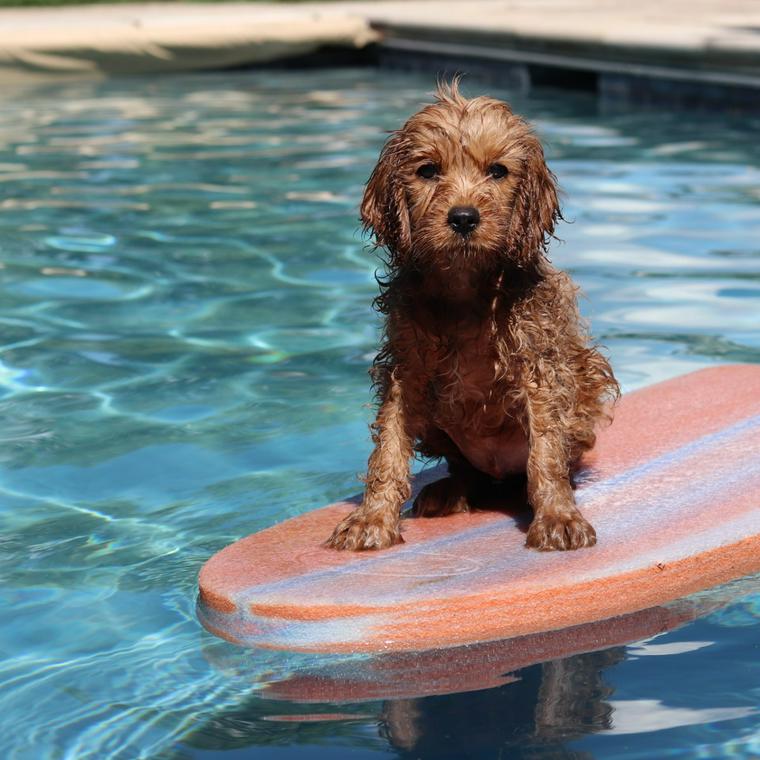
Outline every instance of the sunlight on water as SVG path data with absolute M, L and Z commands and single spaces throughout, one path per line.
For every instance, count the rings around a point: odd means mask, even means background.
M 608 758 L 760 756 L 758 641 L 760 610 L 758 580 L 709 596 L 704 617 L 652 640 L 527 667 L 490 690 L 433 697 L 304 704 L 273 691 L 335 666 L 348 680 L 360 662 L 236 649 L 200 629 L 194 610 L 198 568 L 211 554 L 243 535 L 356 491 L 369 448 L 368 367 L 376 343 L 374 257 L 363 246 L 356 213 L 362 189 L 385 135 L 428 98 L 432 77 L 351 71 L 239 73 L 45 85 L 3 92 L 0 113 L 0 407 L 3 423 L 0 457 L 0 593 L 4 623 L 0 636 L 0 745 L 3 757 L 16 759 L 198 757 L 368 757 L 566 757 L 570 751 Z M 587 295 L 582 305 L 627 390 L 719 362 L 760 362 L 760 123 L 726 117 L 598 112 L 589 97 L 542 93 L 527 98 L 494 89 L 535 122 L 565 193 L 565 218 L 551 257 L 573 273 Z

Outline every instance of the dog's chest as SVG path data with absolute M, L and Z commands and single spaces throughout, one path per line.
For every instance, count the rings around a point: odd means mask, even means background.
M 498 381 L 498 365 L 495 351 L 481 336 L 474 336 L 469 340 L 465 337 L 458 336 L 454 339 L 443 340 L 435 346 L 434 360 L 428 365 L 435 368 L 431 380 L 436 397 L 443 403 L 449 402 L 458 405 L 463 403 L 486 404 L 491 400 Z
M 520 405 L 513 392 L 514 385 L 509 379 L 509 368 L 500 363 L 492 336 L 486 331 L 460 335 L 439 344 L 430 365 L 435 369 L 430 381 L 436 424 L 448 434 L 471 464 L 494 477 L 501 478 L 509 473 L 524 470 L 527 461 L 528 445 L 520 420 L 521 414 Z
M 504 417 L 510 412 L 504 369 L 499 362 L 492 335 L 488 329 L 466 331 L 442 336 L 429 344 L 426 361 L 429 372 L 430 389 L 437 415 L 441 423 L 468 422 L 470 426 L 485 431 L 500 428 Z

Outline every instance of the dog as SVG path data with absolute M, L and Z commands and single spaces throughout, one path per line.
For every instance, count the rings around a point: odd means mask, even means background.
M 576 307 L 577 290 L 567 274 L 554 268 L 547 257 L 548 244 L 561 217 L 556 179 L 545 163 L 543 147 L 529 125 L 504 102 L 488 97 L 464 98 L 457 79 L 439 85 L 433 103 L 422 108 L 388 139 L 366 186 L 361 206 L 362 226 L 387 253 L 387 273 L 375 304 L 385 318 L 384 339 L 372 369 L 380 409 L 371 428 L 374 448 L 368 463 L 363 500 L 335 529 L 326 545 L 347 550 L 382 549 L 401 542 L 400 509 L 410 497 L 410 460 L 413 454 L 447 461 L 449 476 L 423 488 L 412 507 L 415 516 L 439 516 L 472 509 L 476 491 L 486 481 L 500 481 L 518 472 L 527 474 L 527 497 L 533 511 L 525 545 L 538 550 L 566 550 L 594 546 L 597 534 L 575 505 L 572 481 L 573 466 L 594 443 L 597 424 L 609 419 L 620 390 L 609 363 L 593 343 Z

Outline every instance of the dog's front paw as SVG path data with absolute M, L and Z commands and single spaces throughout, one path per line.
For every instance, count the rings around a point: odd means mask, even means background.
M 470 511 L 466 496 L 462 489 L 461 485 L 449 476 L 424 486 L 415 499 L 412 510 L 413 515 L 419 517 L 438 517 L 460 512 Z
M 400 532 L 398 519 L 390 521 L 381 516 L 371 517 L 354 510 L 339 523 L 326 543 L 327 546 L 335 549 L 356 551 L 387 548 L 396 544 L 404 542 Z
M 578 511 L 566 513 L 552 514 L 536 516 L 530 526 L 526 538 L 526 546 L 543 551 L 560 550 L 572 550 L 595 545 L 596 541 L 596 534 L 592 525 Z

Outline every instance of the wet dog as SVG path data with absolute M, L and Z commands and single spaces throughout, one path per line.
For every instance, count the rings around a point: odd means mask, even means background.
M 381 549 L 401 542 L 400 509 L 411 493 L 409 462 L 413 454 L 447 460 L 449 476 L 423 488 L 413 506 L 419 516 L 435 516 L 468 510 L 483 480 L 501 480 L 517 472 L 527 472 L 527 496 L 534 513 L 525 544 L 539 550 L 562 550 L 593 546 L 596 532 L 576 507 L 571 480 L 572 467 L 595 442 L 595 427 L 606 418 L 619 389 L 609 364 L 591 342 L 577 309 L 576 288 L 566 274 L 554 268 L 545 254 L 560 214 L 555 176 L 547 169 L 541 144 L 527 123 L 502 102 L 488 97 L 463 98 L 456 81 L 439 87 L 435 102 L 415 114 L 387 141 L 368 182 L 361 206 L 362 223 L 388 255 L 388 270 L 376 303 L 385 318 L 385 337 L 373 368 L 379 403 L 362 503 L 336 527 L 327 545 L 343 550 Z

